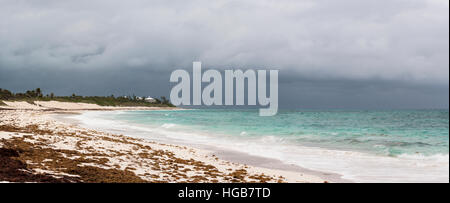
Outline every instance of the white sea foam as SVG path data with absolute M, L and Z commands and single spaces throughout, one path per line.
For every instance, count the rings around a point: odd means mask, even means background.
M 176 124 L 168 123 L 166 123 L 160 126 L 163 128 L 167 128 L 166 129 L 172 128 L 176 126 Z

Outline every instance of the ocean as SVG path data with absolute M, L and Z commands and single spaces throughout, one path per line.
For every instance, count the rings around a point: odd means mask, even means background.
M 449 110 L 402 110 L 380 111 L 308 110 L 282 110 L 274 117 L 260 117 L 257 110 L 218 110 L 202 109 L 198 110 L 89 112 L 76 116 L 86 126 L 107 130 L 156 141 L 184 143 L 188 145 L 205 145 L 249 154 L 279 160 L 287 164 L 292 164 L 309 169 L 324 172 L 340 174 L 344 179 L 356 182 L 449 182 Z

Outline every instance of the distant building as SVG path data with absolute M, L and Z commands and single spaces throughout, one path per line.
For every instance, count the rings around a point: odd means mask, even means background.
M 146 96 L 145 101 L 151 103 L 155 103 L 156 101 L 157 100 L 151 97 L 147 97 Z

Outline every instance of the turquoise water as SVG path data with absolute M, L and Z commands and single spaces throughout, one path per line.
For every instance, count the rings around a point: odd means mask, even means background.
M 175 110 L 173 111 L 146 111 L 86 112 L 76 117 L 86 126 L 151 140 L 199 147 L 208 146 L 204 149 L 213 149 L 218 151 L 229 150 L 251 155 L 280 160 L 282 163 L 296 165 L 313 170 L 341 174 L 343 179 L 359 182 L 449 182 L 449 110 L 379 111 L 328 111 L 282 110 L 274 117 L 260 117 L 257 110 Z
M 115 119 L 124 120 L 136 123 L 157 125 L 172 124 L 192 128 L 190 129 L 206 132 L 225 134 L 237 137 L 255 138 L 265 136 L 274 136 L 280 138 L 285 142 L 302 145 L 344 150 L 352 150 L 390 156 L 396 156 L 402 154 L 418 154 L 429 155 L 449 153 L 449 112 L 436 110 L 430 111 L 421 110 L 409 111 L 306 111 L 282 110 L 274 117 L 259 117 L 257 110 L 189 110 L 187 111 L 137 111 L 114 115 Z

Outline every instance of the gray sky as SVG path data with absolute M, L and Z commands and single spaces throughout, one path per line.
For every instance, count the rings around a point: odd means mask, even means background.
M 182 68 L 192 70 L 192 61 L 202 61 L 205 68 L 276 69 L 280 69 L 280 107 L 325 108 L 448 108 L 449 66 L 449 0 L 255 0 L 251 1 L 197 0 L 137 0 L 123 1 L 101 0 L 42 0 L 38 1 L 0 0 L 0 87 L 18 91 L 39 87 L 49 92 L 68 95 L 74 93 L 89 95 L 129 94 L 158 96 L 169 95 L 170 88 L 169 77 L 172 70 Z

